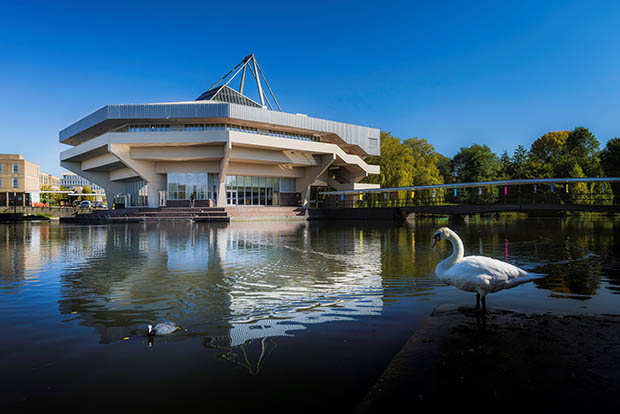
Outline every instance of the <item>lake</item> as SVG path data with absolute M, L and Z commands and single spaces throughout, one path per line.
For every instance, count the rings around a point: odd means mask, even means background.
M 139 409 L 168 412 L 196 407 L 203 410 L 294 412 L 323 410 L 351 412 L 400 348 L 436 306 L 443 303 L 474 306 L 476 296 L 439 283 L 433 272 L 437 263 L 451 253 L 447 241 L 431 249 L 433 232 L 448 221 L 418 219 L 414 225 L 368 222 L 236 222 L 226 225 L 187 222 L 82 226 L 44 222 L 0 224 L 0 360 L 3 406 L 20 408 L 92 411 Z M 450 225 L 463 239 L 466 255 L 479 254 L 504 260 L 548 277 L 487 297 L 487 306 L 523 312 L 550 312 L 556 314 L 620 313 L 620 220 L 603 217 L 595 219 L 476 220 Z M 171 320 L 181 328 L 171 336 L 148 338 L 147 324 Z

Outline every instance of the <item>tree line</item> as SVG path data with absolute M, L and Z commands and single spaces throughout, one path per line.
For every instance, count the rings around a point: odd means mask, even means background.
M 381 132 L 381 156 L 369 156 L 366 160 L 369 164 L 381 165 L 381 175 L 366 177 L 365 182 L 380 184 L 383 188 L 456 183 L 519 179 L 552 178 L 620 177 L 620 138 L 612 138 L 601 151 L 597 138 L 586 127 L 578 127 L 571 131 L 551 131 L 536 139 L 528 150 L 522 145 L 518 146 L 511 156 L 505 150 L 499 157 L 486 145 L 475 144 L 467 147 L 462 147 L 454 157 L 450 158 L 438 153 L 426 139 L 414 137 L 403 140 L 393 136 L 388 132 Z M 595 187 L 575 184 L 573 190 L 579 193 L 592 192 Z M 620 194 L 619 185 L 612 185 L 615 194 Z
M 601 151 L 598 139 L 586 128 L 578 127 L 571 131 L 553 131 L 545 134 L 534 141 L 529 150 L 520 144 L 511 156 L 505 150 L 499 157 L 486 145 L 475 144 L 468 147 L 461 147 L 459 152 L 452 158 L 442 155 L 424 138 L 409 138 L 402 141 L 387 132 L 381 132 L 381 156 L 371 156 L 366 159 L 369 164 L 381 165 L 381 176 L 367 177 L 366 182 L 381 184 L 382 187 L 395 187 L 470 182 L 521 179 L 545 178 L 616 177 L 620 176 L 620 138 L 612 138 Z

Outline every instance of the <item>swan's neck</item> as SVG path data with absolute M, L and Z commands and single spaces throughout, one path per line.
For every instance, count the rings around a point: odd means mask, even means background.
M 438 264 L 437 269 L 446 270 L 458 262 L 463 258 L 464 254 L 464 249 L 462 241 L 456 233 L 450 231 L 448 236 L 446 239 L 452 244 L 453 250 L 451 255 L 447 258 L 442 261 Z

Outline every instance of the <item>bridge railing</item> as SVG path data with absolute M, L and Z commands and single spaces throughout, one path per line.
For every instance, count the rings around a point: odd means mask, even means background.
M 445 185 L 439 186 L 429 186 L 423 190 L 398 189 L 382 191 L 355 192 L 329 192 L 322 207 L 341 208 L 411 207 L 422 206 L 473 205 L 538 205 L 542 204 L 555 205 L 620 205 L 620 190 L 615 197 L 612 189 L 620 184 L 606 185 L 598 181 L 594 183 L 582 182 L 561 183 L 542 186 L 533 184 L 507 185 L 458 187 L 450 188 Z

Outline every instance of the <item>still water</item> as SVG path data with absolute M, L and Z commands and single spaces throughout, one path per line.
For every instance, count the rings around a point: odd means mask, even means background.
M 394 355 L 435 306 L 442 303 L 474 306 L 475 296 L 441 284 L 432 273 L 436 264 L 450 253 L 449 243 L 430 249 L 434 230 L 447 222 L 418 220 L 414 226 L 379 223 L 289 222 L 235 223 L 217 226 L 204 223 L 176 223 L 81 226 L 40 223 L 0 225 L 0 391 L 4 407 L 51 409 L 55 406 L 86 411 L 139 409 L 168 412 L 193 407 L 204 410 L 292 412 L 323 410 L 351 412 Z M 550 274 L 546 279 L 488 296 L 488 306 L 530 312 L 620 314 L 620 221 L 605 218 L 596 220 L 560 219 L 510 221 L 484 220 L 451 226 L 462 237 L 467 255 L 480 254 L 502 259 L 532 271 Z M 182 328 L 172 336 L 147 338 L 146 325 L 170 320 Z

